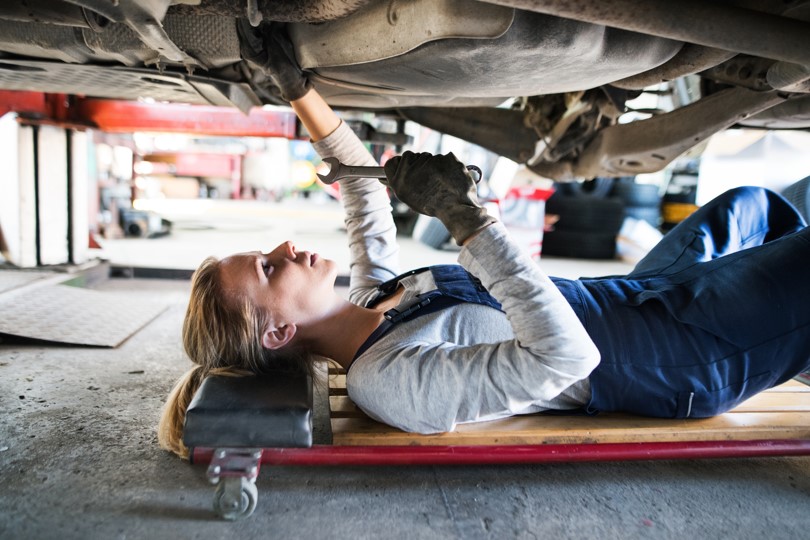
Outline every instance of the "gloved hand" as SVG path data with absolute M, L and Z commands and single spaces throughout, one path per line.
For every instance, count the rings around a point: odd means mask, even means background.
M 281 23 L 274 23 L 262 25 L 261 30 L 251 27 L 246 20 L 241 20 L 236 24 L 240 39 L 242 57 L 263 72 L 279 90 L 281 99 L 288 102 L 301 98 L 312 88 L 312 84 L 297 62 L 292 44 L 287 33 L 286 26 Z
M 281 97 L 286 101 L 294 101 L 304 96 L 313 86 L 300 67 L 295 56 L 294 48 L 287 33 L 286 28 L 276 24 L 271 24 L 265 34 L 265 47 L 267 54 L 268 75 L 279 88 L 281 92 Z
M 442 222 L 459 245 L 475 233 L 496 221 L 486 211 L 478 202 L 476 184 L 471 174 L 459 160 L 451 153 L 444 155 L 434 155 L 427 153 L 416 154 L 407 150 L 403 155 L 389 159 L 384 166 L 388 185 L 399 199 L 415 211 L 428 216 L 435 216 Z

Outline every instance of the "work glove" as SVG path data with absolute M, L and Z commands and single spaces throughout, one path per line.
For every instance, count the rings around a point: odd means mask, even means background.
M 296 100 L 302 97 L 312 88 L 312 84 L 297 62 L 294 49 L 287 32 L 286 27 L 276 24 L 271 24 L 265 32 L 265 47 L 267 54 L 267 61 L 268 75 L 280 90 L 282 99 L 288 102 Z
M 475 233 L 497 221 L 478 203 L 476 183 L 472 175 L 460 161 L 451 153 L 444 155 L 434 155 L 427 153 L 415 153 L 408 151 L 403 154 L 389 159 L 384 166 L 388 185 L 399 199 L 415 211 L 424 215 L 437 217 L 446 227 L 456 242 L 460 245 Z
M 301 98 L 312 88 L 312 84 L 297 62 L 293 46 L 289 38 L 285 25 L 280 23 L 274 23 L 263 25 L 261 31 L 250 27 L 248 22 L 243 20 L 237 26 L 240 38 L 242 57 L 260 69 L 272 82 L 278 89 L 282 100 L 289 102 Z

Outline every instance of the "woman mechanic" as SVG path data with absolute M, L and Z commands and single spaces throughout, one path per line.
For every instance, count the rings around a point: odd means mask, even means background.
M 332 359 L 347 370 L 347 392 L 356 405 L 373 418 L 406 431 L 428 433 L 451 431 L 458 424 L 550 410 L 621 411 L 657 417 L 705 417 L 722 413 L 756 393 L 783 382 L 810 367 L 810 279 L 810 231 L 797 211 L 778 195 L 760 188 L 737 188 L 708 203 L 672 231 L 625 277 L 573 280 L 551 279 L 511 240 L 506 230 L 478 204 L 474 181 L 452 154 L 441 156 L 407 153 L 384 164 L 390 189 L 415 211 L 438 217 L 462 247 L 458 265 L 446 265 L 400 274 L 396 233 L 386 187 L 375 179 L 353 179 L 340 182 L 351 256 L 349 301 L 335 293 L 336 263 L 285 242 L 268 253 L 252 252 L 204 261 L 195 274 L 183 329 L 184 349 L 196 365 L 175 386 L 164 409 L 159 430 L 161 446 L 185 457 L 181 428 L 188 403 L 205 375 L 219 373 L 256 373 L 277 369 L 308 369 L 318 356 Z M 288 41 L 277 34 L 268 36 L 272 78 L 308 130 L 318 153 L 352 165 L 374 165 L 375 161 L 349 127 L 338 118 L 297 67 Z

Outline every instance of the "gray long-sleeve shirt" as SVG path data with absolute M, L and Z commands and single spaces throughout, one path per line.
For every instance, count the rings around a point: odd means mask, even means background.
M 460 423 L 490 420 L 551 409 L 572 409 L 586 404 L 591 396 L 587 377 L 598 364 L 600 354 L 567 301 L 540 268 L 513 242 L 501 224 L 496 223 L 482 231 L 462 248 L 458 262 L 481 281 L 488 291 L 502 304 L 503 312 L 479 304 L 462 304 L 397 325 L 355 360 L 347 373 L 347 392 L 356 405 L 371 417 L 405 431 L 431 433 L 451 431 Z M 350 248 L 350 301 L 363 306 L 376 294 L 376 286 L 400 274 L 396 231 L 386 190 L 376 178 L 340 181 Z M 331 135 L 313 145 L 322 157 L 332 156 L 350 165 L 375 165 L 375 161 L 349 127 L 343 123 Z M 419 294 L 436 288 L 431 274 L 426 272 L 403 279 L 403 304 Z

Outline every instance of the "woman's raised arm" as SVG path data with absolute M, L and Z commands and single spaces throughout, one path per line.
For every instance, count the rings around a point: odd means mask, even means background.
M 329 105 L 325 101 L 316 90 L 311 90 L 300 98 L 289 103 L 300 120 L 304 125 L 310 135 L 313 143 L 321 140 L 332 134 L 341 123 L 340 119 Z

